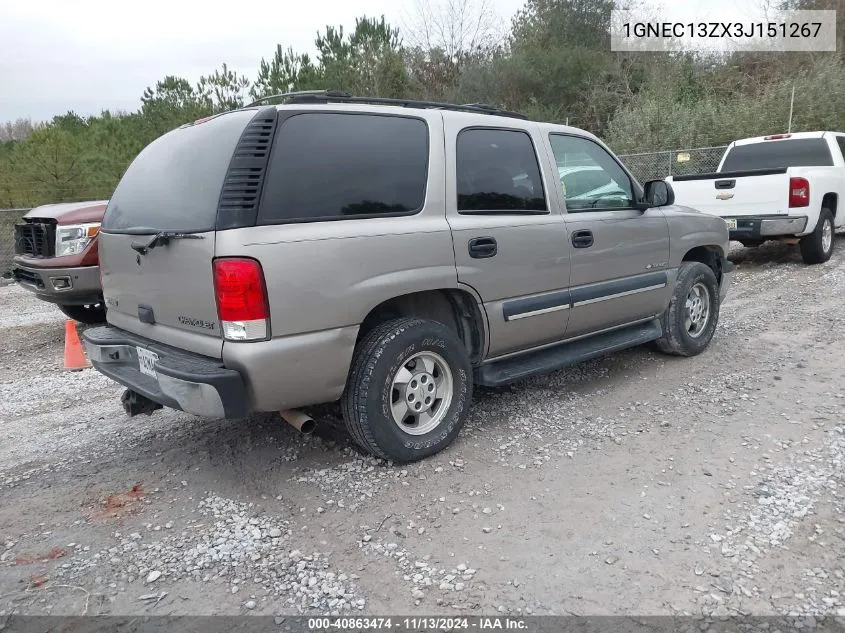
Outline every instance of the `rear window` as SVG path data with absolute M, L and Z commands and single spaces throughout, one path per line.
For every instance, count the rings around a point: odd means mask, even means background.
M 426 189 L 428 158 L 428 131 L 424 120 L 407 117 L 360 114 L 310 113 L 296 115 L 285 121 L 278 129 L 264 187 L 264 193 L 258 219 L 259 224 L 356 218 L 417 213 L 423 207 Z
M 214 229 L 220 193 L 235 147 L 245 127 L 255 114 L 254 109 L 228 113 L 188 127 L 174 130 L 160 137 L 144 148 L 129 167 L 111 197 L 102 224 L 103 230 L 116 232 L 146 228 L 171 231 L 200 232 Z
M 833 166 L 832 157 L 826 141 L 820 137 L 809 139 L 775 140 L 736 146 L 729 150 L 723 165 L 721 171 L 735 171 L 761 169 L 772 169 L 799 166 Z

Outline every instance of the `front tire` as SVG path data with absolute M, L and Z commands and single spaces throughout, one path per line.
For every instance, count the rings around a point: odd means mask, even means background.
M 710 267 L 699 262 L 684 262 L 680 267 L 672 297 L 669 305 L 661 319 L 663 334 L 656 342 L 658 349 L 664 353 L 681 356 L 695 356 L 706 349 L 713 337 L 718 321 L 720 305 L 719 285 L 714 272 Z
M 813 232 L 800 240 L 800 247 L 801 253 L 804 263 L 812 265 L 823 263 L 829 260 L 833 252 L 834 246 L 834 220 L 833 213 L 828 209 L 822 208 L 817 224 Z
M 412 462 L 437 453 L 452 443 L 465 423 L 472 397 L 472 380 L 471 365 L 466 348 L 453 331 L 440 323 L 416 318 L 402 318 L 385 322 L 374 329 L 357 345 L 342 402 L 343 417 L 353 439 L 364 449 L 375 456 L 399 462 Z
M 106 323 L 106 309 L 102 303 L 87 305 L 58 305 L 57 307 L 69 318 L 86 325 L 94 325 Z

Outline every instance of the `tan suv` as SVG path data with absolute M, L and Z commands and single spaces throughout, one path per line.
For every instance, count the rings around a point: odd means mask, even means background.
M 133 161 L 110 200 L 98 239 L 109 326 L 87 330 L 83 338 L 96 369 L 128 387 L 123 400 L 130 415 L 167 406 L 199 415 L 240 419 L 255 411 L 276 411 L 341 400 L 346 423 L 354 440 L 373 454 L 398 461 L 412 461 L 440 451 L 455 439 L 467 416 L 474 385 L 497 386 L 631 346 L 654 341 L 665 352 L 690 356 L 705 350 L 714 333 L 731 266 L 725 258 L 729 233 L 724 220 L 674 206 L 671 186 L 660 180 L 641 186 L 598 138 L 575 128 L 537 122 L 493 108 L 352 97 L 340 92 L 280 95 L 283 105 L 254 105 L 183 126 L 155 140 Z

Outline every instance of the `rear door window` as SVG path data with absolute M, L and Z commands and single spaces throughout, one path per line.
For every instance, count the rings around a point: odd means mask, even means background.
M 480 128 L 471 128 L 462 131 L 457 138 L 456 157 L 457 168 L 458 212 L 464 214 L 477 213 L 544 213 L 548 212 L 537 156 L 530 136 L 522 131 Z
M 833 166 L 832 157 L 827 142 L 821 138 L 810 138 L 808 139 L 772 140 L 734 146 L 728 153 L 721 169 L 722 172 L 764 169 L 774 169 L 801 166 Z
M 295 115 L 285 121 L 278 129 L 264 187 L 263 199 L 258 217 L 259 224 L 330 220 L 412 214 L 421 211 L 425 199 L 428 163 L 428 128 L 423 120 L 411 117 L 321 112 Z

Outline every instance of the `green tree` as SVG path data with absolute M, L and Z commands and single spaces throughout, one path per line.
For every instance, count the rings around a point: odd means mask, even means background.
M 24 198 L 31 204 L 75 199 L 85 195 L 86 184 L 85 161 L 86 155 L 85 148 L 79 137 L 55 125 L 42 127 L 32 133 L 25 142 L 16 147 L 12 159 L 12 166 L 20 180 L 20 188 Z
M 403 97 L 409 85 L 408 78 L 401 49 L 401 40 L 398 29 L 391 27 L 383 16 L 379 19 L 363 17 L 356 19 L 354 30 L 345 37 L 342 27 L 327 26 L 324 34 L 318 33 L 315 43 L 318 53 L 317 83 L 321 88 L 341 90 L 365 96 Z
M 157 82 L 154 88 L 146 88 L 142 97 L 141 113 L 158 136 L 184 123 L 204 117 L 212 113 L 211 103 L 202 96 L 188 80 L 172 76 L 168 76 Z
M 197 101 L 214 112 L 218 112 L 243 107 L 245 103 L 245 97 L 249 93 L 250 85 L 249 79 L 228 68 L 224 62 L 221 69 L 215 70 L 212 74 L 200 77 L 197 87 Z
M 257 99 L 271 95 L 286 93 L 298 90 L 317 89 L 319 82 L 319 71 L 312 62 L 308 54 L 297 53 L 291 48 L 284 50 L 278 44 L 273 56 L 269 62 L 262 58 L 259 69 L 258 75 L 250 91 L 252 98 Z

